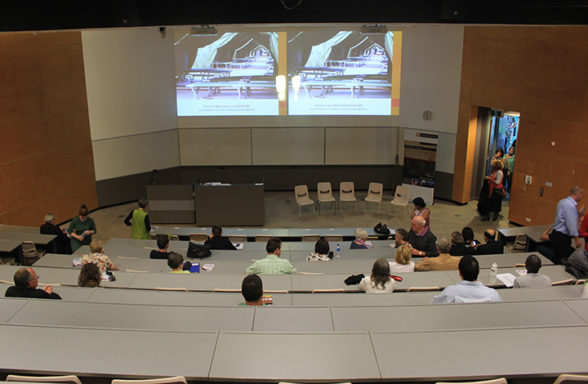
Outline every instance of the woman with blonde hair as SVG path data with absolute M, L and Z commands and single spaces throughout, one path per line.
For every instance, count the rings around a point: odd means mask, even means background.
M 411 260 L 412 254 L 412 249 L 407 245 L 402 245 L 398 247 L 394 256 L 394 261 L 389 263 L 391 273 L 399 273 L 414 272 L 415 263 Z
M 390 276 L 390 269 L 388 261 L 384 258 L 380 258 L 374 262 L 371 275 L 363 278 L 359 284 L 359 288 L 367 293 L 392 293 L 393 291 L 394 282 Z
M 106 255 L 104 255 L 103 244 L 102 240 L 94 239 L 90 244 L 90 254 L 83 254 L 81 260 L 82 264 L 94 263 L 98 266 L 101 272 L 108 270 L 118 270 L 117 265 Z

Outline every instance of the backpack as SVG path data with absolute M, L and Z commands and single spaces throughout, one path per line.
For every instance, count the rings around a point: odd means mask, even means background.
M 198 244 L 191 242 L 190 241 L 188 248 L 186 257 L 192 259 L 196 258 L 200 258 L 200 259 L 209 257 L 211 254 L 211 252 L 208 246 L 202 244 Z
M 377 234 L 389 236 L 391 232 L 389 228 L 388 228 L 386 224 L 378 223 L 374 228 L 374 232 Z

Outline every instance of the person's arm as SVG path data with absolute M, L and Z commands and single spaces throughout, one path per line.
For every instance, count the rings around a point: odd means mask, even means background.
M 255 262 L 253 264 L 248 267 L 247 267 L 245 272 L 247 275 L 258 274 L 259 274 L 258 269 Z
M 415 264 L 415 271 L 429 271 L 431 270 L 431 266 L 428 258 L 425 258 L 424 260 Z
M 513 283 L 513 288 L 521 288 L 520 285 L 518 276 L 517 279 L 516 277 Z
M 425 252 L 425 256 L 430 257 L 434 257 L 438 256 L 438 253 L 436 245 L 436 240 L 437 240 L 435 236 L 428 236 L 427 245 Z M 430 231 L 429 234 L 431 234 Z
M 131 210 L 131 211 L 124 220 L 124 222 L 127 226 L 131 226 L 132 225 L 131 221 L 134 210 Z
M 291 274 L 296 274 L 297 272 L 296 268 L 294 267 L 290 261 L 288 261 L 286 271 L 286 273 Z
M 149 215 L 146 215 L 144 221 L 146 228 L 146 229 L 148 232 L 151 231 L 151 227 L 150 222 Z
M 572 204 L 567 204 L 562 207 L 563 211 L 564 221 L 566 228 L 571 237 L 578 238 L 577 216 L 577 212 L 576 207 L 571 205 Z
M 83 232 L 87 235 L 97 234 L 95 233 L 97 232 L 96 229 L 95 222 L 90 218 L 87 219 L 91 221 L 90 222 L 89 229 Z
M 360 282 L 358 288 L 363 291 L 367 291 L 367 284 L 365 276 Z
M 550 225 L 542 234 L 540 237 L 540 240 L 545 241 L 550 241 L 549 237 L 549 233 L 550 233 L 553 227 L 553 225 Z

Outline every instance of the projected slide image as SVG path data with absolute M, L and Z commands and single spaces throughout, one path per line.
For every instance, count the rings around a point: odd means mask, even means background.
M 178 116 L 224 116 L 247 115 L 278 115 L 279 105 L 275 82 L 277 71 L 278 43 L 277 33 L 269 32 L 228 32 L 214 36 L 205 36 L 185 34 L 176 41 L 176 88 Z
M 323 31 L 315 31 L 309 32 L 302 31 L 288 36 L 288 58 L 289 88 L 288 107 L 290 115 L 390 115 L 392 111 L 392 75 L 394 32 L 375 34 L 366 34 L 348 31 L 337 31 L 330 33 Z

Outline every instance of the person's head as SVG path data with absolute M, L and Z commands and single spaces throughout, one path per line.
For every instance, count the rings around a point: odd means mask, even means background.
M 88 215 L 88 209 L 86 205 L 84 204 L 82 204 L 79 210 L 79 217 L 81 221 L 85 221 L 87 219 Z
M 167 248 L 169 244 L 169 236 L 167 235 L 157 235 L 156 241 L 157 243 L 158 249 L 163 250 L 167 250 Z
M 55 219 L 55 216 L 51 213 L 49 213 L 45 215 L 44 218 L 45 223 L 49 223 L 53 224 Z
M 447 254 L 450 252 L 451 248 L 451 242 L 447 236 L 440 236 L 437 240 L 436 244 L 438 252 L 442 254 Z
M 461 232 L 464 240 L 464 243 L 469 244 L 474 240 L 474 232 L 472 228 L 470 227 L 464 227 Z
M 577 186 L 573 186 L 570 191 L 570 196 L 577 202 L 581 201 L 583 197 L 584 193 L 584 188 L 581 187 L 576 185 Z
M 502 148 L 498 148 L 495 153 L 495 157 L 503 157 L 504 153 L 503 149 Z
M 426 204 L 423 198 L 419 197 L 418 197 L 413 200 L 413 204 L 416 206 L 414 207 L 420 210 L 426 207 Z
M 263 293 L 263 286 L 261 278 L 258 275 L 254 274 L 252 275 L 248 275 L 243 279 L 242 286 L 242 294 L 245 300 L 247 305 L 261 305 Z
M 464 239 L 463 234 L 457 231 L 454 231 L 451 235 L 451 243 L 455 245 L 465 244 L 464 243 Z
M 385 288 L 385 284 L 390 280 L 390 268 L 389 263 L 385 258 L 380 258 L 375 261 L 373 265 L 371 276 L 371 280 L 374 287 L 380 286 L 382 289 Z
M 91 253 L 102 253 L 103 251 L 103 244 L 102 240 L 94 239 L 93 239 L 90 244 L 90 249 Z
M 78 281 L 78 286 L 83 287 L 97 287 L 100 285 L 101 277 L 101 273 L 99 268 L 97 264 L 93 263 L 87 263 L 82 266 L 79 276 Z
M 32 268 L 22 267 L 17 270 L 14 275 L 13 279 L 16 287 L 26 288 L 27 287 L 32 288 L 36 288 L 38 284 L 38 276 Z
M 502 170 L 504 165 L 502 161 L 498 159 L 496 159 L 491 161 L 491 166 L 493 170 Z
M 413 232 L 418 233 L 422 232 L 425 226 L 426 222 L 426 221 L 423 217 L 419 216 L 416 216 L 412 218 L 411 223 L 411 228 Z
M 222 236 L 222 228 L 219 226 L 213 226 L 212 229 L 212 235 L 215 236 Z
M 148 205 L 148 199 L 144 197 L 140 199 L 139 198 L 138 203 L 139 207 L 143 209 L 146 209 Z
M 394 256 L 394 260 L 399 264 L 405 265 L 409 264 L 411 260 L 412 254 L 411 248 L 407 245 L 402 245 L 398 247 Z
M 511 156 L 515 154 L 515 149 L 514 147 L 510 147 L 508 151 L 508 154 L 511 155 Z
M 478 277 L 479 271 L 479 264 L 476 258 L 470 255 L 467 255 L 462 257 L 459 263 L 459 273 L 463 280 L 470 281 L 476 281 Z
M 488 242 L 492 240 L 495 240 L 496 235 L 496 231 L 494 229 L 490 228 L 489 228 L 485 230 L 484 234 L 484 238 L 486 242 Z
M 354 234 L 356 240 L 367 240 L 368 236 L 368 232 L 364 229 L 363 228 L 359 228 L 357 229 L 356 229 Z
M 268 241 L 266 245 L 266 252 L 269 254 L 275 254 L 279 256 L 281 252 L 281 240 L 278 238 L 273 237 L 269 240 Z
M 325 255 L 329 253 L 330 249 L 329 242 L 324 238 L 326 237 L 321 236 L 317 241 L 315 244 L 315 253 L 319 254 L 320 255 Z
M 538 272 L 542 265 L 540 258 L 535 254 L 530 254 L 525 261 L 525 266 L 528 273 L 538 273 Z
M 395 242 L 398 246 L 399 243 L 401 245 L 406 243 L 408 238 L 408 233 L 405 229 L 401 228 L 397 228 L 395 232 Z
M 168 265 L 172 270 L 176 270 L 182 267 L 183 263 L 183 256 L 180 254 L 176 252 L 170 252 L 168 256 Z

